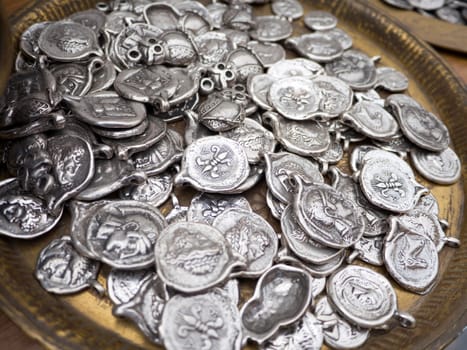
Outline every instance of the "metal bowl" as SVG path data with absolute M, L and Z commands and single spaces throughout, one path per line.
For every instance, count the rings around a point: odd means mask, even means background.
M 11 66 L 13 54 L 12 44 L 10 38 L 10 32 L 8 23 L 7 18 L 4 16 L 5 12 L 0 1 L 0 95 L 2 94 L 9 76 L 11 72 Z

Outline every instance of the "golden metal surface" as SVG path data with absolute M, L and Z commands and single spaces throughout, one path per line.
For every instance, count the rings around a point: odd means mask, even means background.
M 66 214 L 56 229 L 42 238 L 31 241 L 22 241 L 6 238 L 0 238 L 0 307 L 30 335 L 44 344 L 47 348 L 64 350 L 79 349 L 155 349 L 131 323 L 112 316 L 109 298 L 101 299 L 91 291 L 67 297 L 51 295 L 42 290 L 33 276 L 34 265 L 39 251 L 51 240 L 60 235 L 69 233 L 69 218 Z M 449 127 L 455 148 L 462 160 L 463 179 L 467 169 L 467 148 L 465 118 L 467 114 L 466 92 L 463 85 L 453 74 L 438 55 L 425 44 L 403 30 L 391 20 L 377 11 L 364 0 L 304 0 L 305 11 L 322 9 L 333 12 L 339 19 L 339 26 L 350 33 L 354 40 L 354 46 L 370 55 L 382 55 L 381 64 L 391 66 L 405 73 L 410 80 L 409 94 L 443 119 Z M 438 285 L 430 294 L 422 297 L 397 289 L 400 309 L 411 312 L 417 319 L 417 328 L 410 330 L 397 328 L 388 333 L 374 333 L 365 345 L 364 349 L 437 349 L 446 345 L 466 323 L 466 285 L 467 244 L 458 249 L 445 248 L 440 255 L 441 263 Z M 12 18 L 14 41 L 31 24 L 39 21 L 60 19 L 76 11 L 91 7 L 97 1 L 85 0 L 50 0 L 35 2 Z M 427 182 L 419 177 L 418 180 L 429 187 L 440 202 L 440 217 L 448 219 L 451 225 L 448 234 L 458 237 L 467 243 L 467 229 L 463 221 L 465 184 L 462 180 L 454 186 L 438 186 Z M 267 215 L 267 210 L 264 198 L 265 188 L 264 183 L 260 188 L 249 192 L 247 196 L 255 210 Z M 254 286 L 253 281 L 243 285 L 242 300 L 248 298 Z M 184 190 L 180 195 L 182 204 L 188 204 L 191 192 Z M 295 33 L 305 32 L 304 23 L 296 23 Z M 98 278 L 103 284 L 108 270 L 104 269 Z M 269 7 L 258 8 L 258 13 L 269 12 Z M 278 222 L 269 217 L 275 226 L 279 230 Z M 170 209 L 164 206 L 164 212 Z

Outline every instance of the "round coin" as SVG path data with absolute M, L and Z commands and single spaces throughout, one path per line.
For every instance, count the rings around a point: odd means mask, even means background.
M 438 153 L 430 152 L 415 148 L 410 154 L 412 162 L 416 169 L 422 176 L 431 181 L 439 184 L 448 185 L 456 183 L 461 178 L 461 164 L 459 158 L 455 152 L 450 148 Z

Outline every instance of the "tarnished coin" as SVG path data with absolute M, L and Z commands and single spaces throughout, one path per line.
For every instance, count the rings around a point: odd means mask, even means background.
M 324 68 L 317 63 L 311 60 L 303 58 L 297 58 L 291 59 L 282 60 L 270 66 L 267 73 L 273 77 L 278 79 L 283 78 L 297 76 L 312 78 L 318 75 L 324 74 Z
M 390 67 L 377 67 L 376 70 L 376 81 L 375 88 L 380 87 L 391 92 L 398 92 L 405 91 L 408 87 L 409 82 L 407 77 L 403 74 L 395 69 Z
M 385 141 L 390 141 L 399 131 L 399 125 L 394 117 L 382 107 L 369 101 L 360 101 L 353 105 L 351 109 L 343 114 L 341 118 L 342 122 L 356 130 L 358 132 L 373 139 Z
M 81 256 L 73 247 L 70 236 L 63 236 L 59 239 L 56 239 L 50 242 L 40 253 L 36 265 L 35 276 L 43 288 L 51 293 L 58 294 L 69 294 L 78 292 L 95 284 L 100 265 L 99 263 L 88 258 Z
M 404 288 L 412 292 L 419 294 L 426 294 L 431 290 L 438 274 L 439 268 L 438 254 L 437 249 L 433 241 L 428 237 L 418 233 L 405 226 L 395 218 L 391 219 L 391 230 L 385 239 L 383 255 L 386 269 L 393 278 Z
M 282 45 L 274 43 L 264 43 L 257 41 L 251 41 L 247 43 L 247 48 L 253 52 L 257 56 L 261 63 L 265 67 L 269 67 L 276 63 L 281 61 L 285 59 L 286 55 L 285 50 Z
M 162 232 L 157 241 L 155 249 L 156 267 L 159 275 L 167 285 L 179 291 L 187 293 L 200 292 L 225 281 L 233 268 L 245 265 L 241 256 L 236 253 L 220 231 L 206 224 L 191 222 L 177 222 L 170 225 Z
M 277 144 L 274 135 L 260 124 L 252 119 L 246 118 L 240 126 L 225 132 L 221 132 L 220 135 L 236 141 L 244 148 L 249 162 L 252 163 L 258 163 L 261 159 L 263 154 L 269 152 L 273 152 Z
M 191 347 L 197 349 L 225 349 L 240 350 L 242 339 L 242 332 L 239 313 L 236 307 L 231 301 L 227 294 L 220 289 L 216 288 L 204 294 L 200 294 L 192 296 L 176 295 L 166 303 L 162 317 L 161 325 L 159 329 L 165 345 L 168 350 L 176 350 Z
M 327 345 L 337 349 L 351 349 L 356 348 L 364 344 L 368 338 L 369 334 L 369 330 L 355 326 L 341 318 L 333 309 L 329 302 L 327 297 L 323 295 L 317 302 L 314 311 L 317 319 L 323 323 L 323 330 L 324 340 Z M 329 327 L 325 325 L 329 323 Z
M 340 315 L 354 324 L 366 328 L 374 328 L 385 325 L 392 318 L 397 319 L 403 327 L 411 328 L 415 326 L 415 320 L 409 315 L 400 313 L 397 309 L 397 296 L 390 282 L 382 275 L 368 268 L 353 265 L 349 265 L 330 276 L 327 281 L 327 289 L 328 299 L 331 304 L 335 306 Z
M 249 77 L 247 84 L 247 89 L 250 96 L 255 103 L 262 108 L 266 110 L 270 110 L 273 109 L 269 100 L 268 97 L 271 85 L 276 81 L 276 78 L 269 74 L 259 74 Z
M 256 16 L 255 19 L 255 28 L 250 31 L 250 35 L 253 39 L 264 42 L 274 42 L 282 40 L 287 38 L 292 35 L 293 29 L 292 25 L 287 19 L 276 16 Z
M 335 249 L 326 247 L 310 238 L 301 227 L 296 216 L 293 211 L 293 206 L 291 204 L 287 206 L 282 215 L 281 221 L 282 237 L 286 240 L 287 246 L 294 254 L 302 260 L 316 264 L 324 264 L 340 254 L 342 251 Z
M 52 230 L 61 218 L 62 210 L 55 215 L 51 215 L 48 210 L 46 203 L 42 200 L 21 189 L 16 178 L 10 178 L 0 182 L 0 234 L 16 238 L 28 239 L 37 237 Z
M 62 62 L 67 62 L 81 60 L 87 58 L 92 55 L 103 56 L 103 53 L 99 46 L 96 34 L 92 29 L 78 23 L 70 21 L 52 22 L 43 30 L 38 39 L 38 45 L 41 51 L 47 55 L 51 59 Z
M 209 192 L 228 192 L 239 186 L 244 181 L 248 178 L 249 168 L 247 156 L 242 146 L 237 142 L 221 136 L 210 136 L 196 140 L 186 148 L 183 157 L 181 171 L 175 176 L 175 184 L 179 184 L 188 183 L 200 191 Z
M 135 322 L 138 327 L 153 343 L 162 344 L 159 328 L 161 324 L 162 314 L 166 303 L 165 298 L 165 292 L 159 277 L 151 275 L 143 281 L 134 297 L 129 300 L 128 302 L 117 305 L 113 310 L 113 314 L 117 316 L 121 316 L 129 319 Z
M 266 221 L 259 215 L 248 210 L 233 208 L 223 212 L 223 213 L 216 217 L 212 224 L 216 228 L 221 232 L 236 252 L 245 258 L 246 262 L 246 269 L 237 274 L 240 277 L 254 278 L 258 277 L 271 267 L 278 248 L 278 241 L 277 234 L 267 221 Z
M 140 289 L 141 285 L 145 283 L 148 279 L 152 279 L 156 274 L 155 272 L 149 269 L 128 271 L 126 270 L 112 269 L 108 275 L 106 280 L 107 282 L 107 289 L 109 297 L 114 305 L 118 305 L 126 303 L 135 297 Z
M 173 188 L 173 178 L 169 171 L 158 175 L 147 177 L 143 182 L 122 188 L 120 191 L 120 198 L 125 199 L 138 200 L 136 201 L 148 202 L 157 207 L 163 204 L 168 199 Z
M 429 151 L 440 152 L 448 148 L 450 141 L 449 131 L 444 123 L 436 116 L 426 110 L 410 97 L 403 94 L 392 94 L 386 100 L 386 104 L 392 111 L 394 115 L 398 120 L 402 133 L 412 142 L 418 146 Z
M 22 33 L 19 44 L 22 53 L 28 58 L 36 60 L 41 53 L 38 43 L 39 38 L 42 32 L 51 22 L 39 22 L 32 25 Z
M 352 107 L 353 95 L 352 89 L 348 85 L 338 78 L 322 75 L 320 75 L 313 79 L 313 83 L 318 87 L 320 96 L 319 108 L 318 111 L 313 114 L 314 115 L 313 119 L 318 121 L 323 120 L 327 120 L 338 116 Z
M 310 119 L 312 113 L 317 111 L 319 107 L 320 99 L 318 88 L 311 79 L 301 77 L 289 77 L 275 81 L 270 87 L 268 98 L 271 104 L 280 114 L 289 119 L 296 120 L 303 120 Z
M 298 0 L 273 0 L 271 5 L 271 9 L 274 14 L 280 17 L 284 17 L 290 20 L 294 20 L 298 19 L 302 17 L 304 13 L 303 7 Z
M 338 21 L 336 17 L 330 13 L 325 11 L 320 11 L 314 10 L 316 11 L 311 11 L 307 13 L 304 17 L 304 23 L 308 28 L 316 31 L 320 31 L 332 29 L 336 27 Z
M 416 169 L 422 176 L 431 181 L 439 184 L 448 185 L 456 183 L 461 178 L 461 163 L 456 153 L 450 148 L 438 153 L 429 152 L 416 148 L 414 148 L 410 154 L 412 162 Z
M 339 78 L 348 84 L 355 90 L 366 90 L 372 88 L 376 82 L 376 71 L 374 63 L 368 56 L 361 52 L 356 50 L 346 50 L 340 57 L 333 61 L 326 64 L 325 68 L 328 74 Z
M 253 297 L 244 304 L 240 312 L 244 339 L 251 339 L 261 344 L 274 334 L 281 326 L 285 326 L 291 324 L 301 318 L 306 311 L 311 301 L 311 277 L 302 269 L 281 264 L 274 266 L 264 273 L 258 281 Z
M 300 176 L 305 183 L 324 183 L 324 179 L 319 170 L 319 166 L 313 161 L 291 153 L 283 152 L 277 153 L 266 153 L 264 156 L 266 163 L 266 182 L 272 194 L 283 203 L 290 203 L 293 201 L 294 189 L 292 185 L 289 181 L 290 176 L 293 174 Z
M 187 215 L 188 220 L 212 225 L 215 219 L 224 212 L 230 209 L 236 208 L 245 211 L 252 211 L 252 210 L 248 201 L 245 197 L 237 195 L 228 195 L 230 196 L 223 195 L 202 193 L 192 198 Z
M 382 253 L 384 242 L 384 236 L 377 236 L 375 237 L 362 237 L 353 247 L 354 251 L 351 253 L 347 259 L 347 263 L 352 263 L 355 258 L 357 258 L 369 264 L 376 266 L 383 266 L 384 264 Z
M 384 151 L 371 151 L 366 154 L 363 161 L 362 169 L 359 176 L 359 180 L 362 191 L 368 200 L 374 205 L 380 208 L 394 212 L 401 213 L 408 212 L 414 207 L 421 195 L 429 192 L 425 187 L 416 182 L 414 174 L 410 166 L 404 161 L 392 153 Z
M 331 142 L 330 135 L 327 128 L 321 124 L 312 120 L 300 121 L 289 120 L 273 112 L 265 112 L 262 117 L 264 123 L 270 125 L 276 138 L 288 151 L 305 156 L 310 156 L 319 154 L 327 150 Z
M 318 62 L 330 62 L 340 57 L 344 52 L 341 43 L 333 36 L 329 35 L 325 32 L 318 31 L 313 33 L 303 34 L 301 36 L 288 38 L 285 42 L 285 46 L 294 50 L 302 56 Z
M 130 270 L 137 270 L 151 266 L 154 262 L 154 245 L 162 229 L 166 226 L 166 222 L 159 210 L 152 206 L 143 202 L 132 201 L 128 200 L 117 200 L 113 201 L 108 201 L 94 211 L 83 214 L 90 216 L 86 230 L 86 236 L 87 244 L 90 250 L 99 257 L 101 261 L 115 268 Z
M 363 219 L 359 210 L 355 203 L 333 188 L 324 184 L 307 184 L 298 176 L 292 174 L 292 179 L 295 184 L 296 192 L 293 205 L 295 214 L 303 230 L 313 239 L 329 247 L 338 249 L 349 247 L 358 241 L 363 234 L 365 228 Z
M 94 31 L 98 36 L 101 30 L 104 26 L 106 22 L 106 15 L 101 11 L 95 9 L 92 9 L 73 13 L 68 19 L 80 24 Z

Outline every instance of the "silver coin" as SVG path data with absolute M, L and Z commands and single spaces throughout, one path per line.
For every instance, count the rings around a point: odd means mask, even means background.
M 333 188 L 324 184 L 315 184 L 311 185 L 303 183 L 300 177 L 292 175 L 296 186 L 297 192 L 294 199 L 294 212 L 300 224 L 305 232 L 313 239 L 326 246 L 339 249 L 349 247 L 359 240 L 363 234 L 365 228 L 363 219 L 359 210 L 355 203 Z
M 288 205 L 284 203 L 279 200 L 273 196 L 272 192 L 268 189 L 266 193 L 266 201 L 267 205 L 270 210 L 271 214 L 275 219 L 280 220 L 281 220 L 282 214 L 285 209 Z
M 250 76 L 263 73 L 263 67 L 261 63 L 257 57 L 250 50 L 245 47 L 240 47 L 228 53 L 226 60 L 227 65 L 232 65 L 233 68 L 236 75 L 236 83 L 246 83 L 249 77 Z
M 380 208 L 394 212 L 401 213 L 408 212 L 414 207 L 421 195 L 429 192 L 425 187 L 416 182 L 414 174 L 410 166 L 404 161 L 395 155 L 385 151 L 370 151 L 364 158 L 362 169 L 359 176 L 359 180 L 362 191 L 368 200 L 374 205 Z
M 261 159 L 263 154 L 269 152 L 273 152 L 277 143 L 273 134 L 269 130 L 265 129 L 262 125 L 250 118 L 246 118 L 243 123 L 243 124 L 236 128 L 225 132 L 221 132 L 220 135 L 236 141 L 244 148 L 249 162 L 252 163 L 258 163 Z
M 327 30 L 323 31 L 325 34 L 337 40 L 340 44 L 343 50 L 347 50 L 351 48 L 353 45 L 353 41 L 349 34 L 343 30 L 339 28 L 334 28 Z
M 321 121 L 336 117 L 348 110 L 349 110 L 352 105 L 353 99 L 353 93 L 350 87 L 344 82 L 337 78 L 322 75 L 313 79 L 313 83 L 318 87 L 320 96 L 319 109 L 318 111 L 314 113 L 314 120 Z
M 336 17 L 328 12 L 322 11 L 318 11 L 314 10 L 316 11 L 311 11 L 307 13 L 304 17 L 304 24 L 310 29 L 318 31 L 327 30 L 335 28 L 338 22 Z
M 257 16 L 255 19 L 255 28 L 250 31 L 250 35 L 253 39 L 264 42 L 274 42 L 282 40 L 287 38 L 292 35 L 293 29 L 291 23 L 284 18 L 276 16 Z
M 438 274 L 439 268 L 438 253 L 435 244 L 429 237 L 420 234 L 406 227 L 394 217 L 391 221 L 391 230 L 385 240 L 383 253 L 385 266 L 390 275 L 404 288 L 412 292 L 419 294 L 426 294 L 431 290 Z
M 412 5 L 407 1 L 409 0 L 382 0 L 386 3 L 392 6 L 403 9 L 407 10 L 411 10 L 413 9 Z
M 48 211 L 46 203 L 42 200 L 22 190 L 16 178 L 10 178 L 0 182 L 0 234 L 16 238 L 28 239 L 37 237 L 48 232 L 54 228 L 60 219 L 62 214 L 62 210 L 56 215 L 51 215 Z
M 368 56 L 361 52 L 356 50 L 347 50 L 340 57 L 333 61 L 326 64 L 325 68 L 328 74 L 339 78 L 345 82 L 351 87 L 356 90 L 366 90 L 372 88 L 376 82 L 376 70 L 373 61 Z
M 248 42 L 251 40 L 249 33 L 244 31 L 238 30 L 231 28 L 227 28 L 225 27 L 218 30 L 218 31 L 225 34 L 237 47 L 247 47 Z
M 386 104 L 392 111 L 395 116 L 398 120 L 402 133 L 412 142 L 418 146 L 429 151 L 440 152 L 448 148 L 450 141 L 449 131 L 443 122 L 437 117 L 423 108 L 414 100 L 407 95 L 399 94 L 393 94 L 386 99 Z
M 420 210 L 434 215 L 437 216 L 439 215 L 439 206 L 438 202 L 436 198 L 433 194 L 432 192 L 429 193 L 421 197 L 417 203 L 414 208 L 414 210 Z
M 252 211 L 252 210 L 248 201 L 245 197 L 237 195 L 223 195 L 202 193 L 192 198 L 187 215 L 188 220 L 212 225 L 215 219 L 220 215 L 226 211 L 234 208 L 246 211 Z
M 288 205 L 283 212 L 281 220 L 282 237 L 286 240 L 287 246 L 295 255 L 304 261 L 310 262 L 313 264 L 324 264 L 332 259 L 341 253 L 341 251 L 336 249 L 326 247 L 310 238 L 301 227 L 295 214 L 294 214 L 292 205 Z
M 59 239 L 56 239 L 52 241 L 41 251 L 37 260 L 35 271 L 35 276 L 44 289 L 51 293 L 58 294 L 68 294 L 75 293 L 87 288 L 96 282 L 100 264 L 80 255 L 73 247 L 71 240 L 69 236 L 63 236 Z
M 409 4 L 416 8 L 417 8 L 428 11 L 435 10 L 444 6 L 446 0 L 408 0 Z
M 117 74 L 116 68 L 113 63 L 109 60 L 102 61 L 101 59 L 95 59 L 95 63 L 91 62 L 92 65 L 91 68 L 93 70 L 91 87 L 89 91 L 90 94 L 97 92 L 103 91 L 109 89 L 114 84 Z
M 114 139 L 118 140 L 123 139 L 127 139 L 127 138 L 139 136 L 146 132 L 149 126 L 149 118 L 146 118 L 138 125 L 134 127 L 128 128 L 111 129 L 99 127 L 91 126 L 91 129 L 95 134 L 108 139 Z
M 224 349 L 241 350 L 242 332 L 239 313 L 236 307 L 222 290 L 217 288 L 204 294 L 200 294 L 191 296 L 176 295 L 166 303 L 162 317 L 161 325 L 159 329 L 164 342 L 165 347 L 169 350 L 173 350 L 192 347 L 198 349 Z
M 324 70 L 322 66 L 315 62 L 311 60 L 303 58 L 296 58 L 294 59 L 290 59 L 282 60 L 270 66 L 267 73 L 273 77 L 278 79 L 283 78 L 297 76 L 312 78 L 318 75 L 324 74 Z
M 230 5 L 223 15 L 223 22 L 226 27 L 233 28 L 236 30 L 247 32 L 254 24 L 254 19 L 252 7 L 244 2 L 237 2 Z
M 355 258 L 357 258 L 369 264 L 376 266 L 383 266 L 384 264 L 382 253 L 383 248 L 384 244 L 384 238 L 381 236 L 374 237 L 363 237 L 357 242 L 355 244 L 353 248 L 354 250 L 347 259 L 347 263 L 352 263 Z
M 229 52 L 234 50 L 235 46 L 227 35 L 223 33 L 217 32 L 206 32 L 205 34 L 199 35 L 194 38 L 194 41 L 196 44 L 201 62 L 205 64 L 213 65 L 219 62 L 223 62 L 226 58 Z
M 321 124 L 311 120 L 303 121 L 288 120 L 273 112 L 265 112 L 262 117 L 264 123 L 271 125 L 274 135 L 284 148 L 291 152 L 304 156 L 310 156 L 319 154 L 325 151 L 330 147 L 331 139 L 327 128 Z
M 144 8 L 143 13 L 144 18 L 147 23 L 160 29 L 163 31 L 167 31 L 176 30 L 178 26 L 178 22 L 181 16 L 181 12 L 174 6 L 170 4 L 162 3 L 154 3 L 149 5 Z
M 57 61 L 66 62 L 80 60 L 87 58 L 92 55 L 103 56 L 103 53 L 99 46 L 96 34 L 93 30 L 78 23 L 67 21 L 50 23 L 42 32 L 39 37 L 38 43 L 39 49 L 50 58 Z
M 141 285 L 149 279 L 152 279 L 156 275 L 155 272 L 149 269 L 141 270 L 136 270 L 130 271 L 126 270 L 112 269 L 108 275 L 106 280 L 107 282 L 107 291 L 110 299 L 114 305 L 125 304 L 135 297 L 140 289 Z
M 330 164 L 336 164 L 343 158 L 344 154 L 344 150 L 340 142 L 333 138 L 330 145 L 328 149 L 322 153 L 313 156 L 314 159 L 318 161 L 321 165 L 321 172 L 326 175 Z
M 228 9 L 228 5 L 218 2 L 214 2 L 216 3 L 211 3 L 206 6 L 207 11 L 208 10 L 210 22 L 215 28 L 219 28 L 223 27 L 223 16 L 224 12 Z
M 216 217 L 212 224 L 216 228 L 222 233 L 235 251 L 246 259 L 246 269 L 236 274 L 240 277 L 256 278 L 263 274 L 267 269 L 271 267 L 278 248 L 278 240 L 277 235 L 273 228 L 259 215 L 247 210 L 232 208 L 224 212 Z
M 355 92 L 355 97 L 357 101 L 362 101 L 362 100 L 366 101 L 370 101 L 379 105 L 384 108 L 385 101 L 378 92 L 374 89 L 368 89 L 370 90 Z
M 408 87 L 409 82 L 407 77 L 402 73 L 393 68 L 389 67 L 376 67 L 376 72 L 377 78 L 376 76 L 377 83 L 376 81 L 375 88 L 380 87 L 391 92 L 400 92 L 405 91 Z
M 274 0 L 271 5 L 271 9 L 274 14 L 280 17 L 284 17 L 291 20 L 295 20 L 301 18 L 304 13 L 303 7 L 299 1 L 295 0 Z
M 410 154 L 413 165 L 420 174 L 427 179 L 433 182 L 445 185 L 455 184 L 461 178 L 461 163 L 456 153 L 450 148 L 447 149 L 439 153 L 429 152 L 416 148 L 410 153 Z
M 285 50 L 282 45 L 274 43 L 264 43 L 257 41 L 251 41 L 247 43 L 247 48 L 253 52 L 257 56 L 261 63 L 265 67 L 269 67 L 276 63 L 281 61 L 285 59 L 286 55 Z
M 264 273 L 258 281 L 253 297 L 244 304 L 240 312 L 243 330 L 243 335 L 244 339 L 251 339 L 261 344 L 274 334 L 281 327 L 291 324 L 301 318 L 306 311 L 311 300 L 311 278 L 306 272 L 301 269 L 280 264 L 274 266 Z
M 259 74 L 249 77 L 247 84 L 247 89 L 250 96 L 255 103 L 262 108 L 266 110 L 272 110 L 273 108 L 268 98 L 269 93 L 271 85 L 277 80 L 269 74 Z
M 180 173 L 175 176 L 175 184 L 179 184 L 188 183 L 200 191 L 209 192 L 227 192 L 239 186 L 242 182 L 246 180 L 249 174 L 249 168 L 247 156 L 242 146 L 237 142 L 221 136 L 212 136 L 199 139 L 194 142 L 185 149 Z
M 341 119 L 344 124 L 348 125 L 360 133 L 373 139 L 385 141 L 390 141 L 399 131 L 399 125 L 394 117 L 382 107 L 377 104 L 367 101 L 361 101 L 354 104 L 352 108 L 341 116 Z
M 447 6 L 440 8 L 435 11 L 436 15 L 436 16 L 444 21 L 454 24 L 459 24 L 464 25 L 465 23 L 461 13 L 458 9 L 452 8 L 448 6 Z
M 117 35 L 121 32 L 127 27 L 127 23 L 138 19 L 138 17 L 135 13 L 127 11 L 112 11 L 106 15 L 106 21 L 104 26 L 103 31 L 107 32 L 113 35 Z
M 84 190 L 79 193 L 75 198 L 79 200 L 84 200 L 88 201 L 101 199 L 107 195 L 112 193 L 129 184 L 139 184 L 145 181 L 147 177 L 145 173 L 137 171 L 131 163 L 127 161 L 122 161 L 117 158 L 113 158 L 109 160 L 95 160 L 95 169 L 94 176 L 91 181 Z
M 398 313 L 397 306 L 397 296 L 390 282 L 382 275 L 368 268 L 353 265 L 349 265 L 330 276 L 327 282 L 327 291 L 329 302 L 336 307 L 340 315 L 351 322 L 359 326 L 366 328 L 373 328 L 382 326 L 388 322 L 391 318 L 395 318 L 403 315 Z M 414 326 L 414 320 L 410 321 L 411 316 L 406 318 L 409 323 L 400 322 L 404 326 Z
M 92 30 L 98 35 L 103 28 L 106 22 L 106 15 L 101 11 L 94 9 L 84 11 L 76 12 L 67 18 L 74 22 L 78 23 Z
M 368 338 L 369 334 L 369 330 L 355 326 L 341 318 L 333 309 L 329 302 L 327 297 L 323 296 L 316 302 L 315 310 L 316 318 L 325 324 L 334 323 L 326 328 L 323 324 L 323 330 L 324 340 L 327 345 L 337 349 L 351 349 L 356 348 L 364 344 Z
M 108 201 L 96 210 L 86 214 L 90 216 L 89 223 L 86 229 L 86 238 L 89 249 L 98 256 L 101 261 L 115 268 L 130 270 L 135 270 L 145 268 L 154 264 L 154 245 L 162 229 L 166 226 L 166 222 L 159 210 L 152 206 L 143 202 L 120 200 Z
M 407 159 L 407 154 L 411 152 L 415 148 L 414 144 L 409 141 L 408 139 L 401 135 L 400 137 L 396 137 L 388 141 L 384 141 L 372 140 L 372 143 L 382 149 L 387 151 L 396 153 L 398 155 L 403 159 Z
M 243 258 L 236 253 L 220 231 L 206 224 L 191 222 L 177 222 L 170 225 L 162 232 L 157 241 L 155 249 L 156 267 L 159 275 L 167 285 L 179 291 L 186 293 L 200 292 L 225 281 L 233 268 L 244 265 Z
M 171 174 L 167 172 L 161 174 L 149 177 L 143 182 L 122 188 L 119 193 L 121 199 L 130 199 L 144 202 L 148 202 L 157 207 L 162 205 L 168 199 L 173 188 L 173 178 Z
M 15 60 L 14 67 L 15 72 L 23 72 L 27 71 L 32 70 L 36 67 L 36 62 L 33 61 L 27 58 L 26 55 L 22 52 L 18 52 L 18 53 Z
M 302 178 L 305 183 L 324 183 L 324 179 L 319 170 L 319 166 L 313 161 L 291 153 L 283 152 L 277 153 L 266 153 L 264 156 L 266 163 L 266 182 L 271 193 L 279 200 L 284 203 L 291 203 L 294 195 L 294 189 L 289 180 L 290 174 L 296 174 Z
M 241 194 L 247 191 L 248 191 L 258 184 L 259 182 L 263 177 L 265 171 L 264 166 L 260 163 L 256 164 L 254 164 L 250 166 L 250 171 L 248 176 L 246 180 L 241 184 L 234 189 L 227 192 L 225 193 L 228 194 Z
M 292 49 L 302 56 L 321 63 L 330 62 L 340 57 L 343 53 L 343 49 L 339 41 L 333 36 L 329 35 L 325 32 L 318 31 L 313 33 L 303 34 L 298 37 L 290 37 L 284 42 L 285 46 Z
M 22 33 L 19 44 L 22 53 L 28 58 L 36 60 L 41 53 L 38 43 L 39 38 L 42 32 L 51 22 L 40 22 L 34 24 L 29 27 Z
M 349 161 L 350 168 L 352 172 L 356 172 L 361 169 L 363 162 L 364 157 L 368 152 L 376 150 L 379 150 L 379 148 L 375 146 L 369 145 L 358 145 L 352 150 Z
M 92 82 L 92 73 L 88 67 L 84 65 L 73 63 L 62 63 L 53 65 L 50 69 L 56 80 L 58 90 L 65 94 L 77 96 L 82 96 L 86 94 L 90 90 Z

